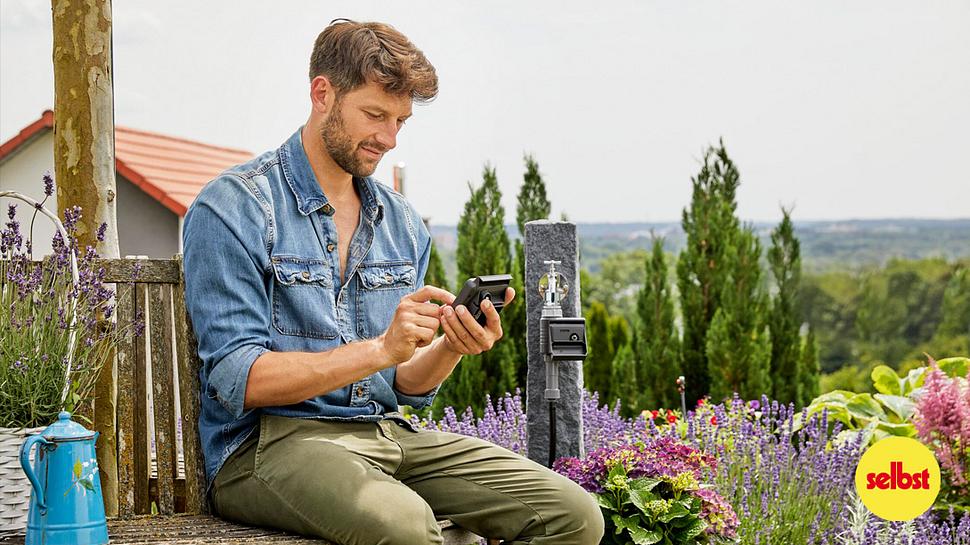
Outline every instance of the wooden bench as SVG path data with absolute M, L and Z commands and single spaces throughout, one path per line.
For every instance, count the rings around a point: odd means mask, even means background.
M 227 522 L 210 515 L 205 495 L 204 465 L 197 425 L 200 407 L 198 370 L 201 364 L 194 335 L 185 306 L 181 255 L 169 260 L 103 260 L 107 282 L 117 284 L 119 306 L 116 311 L 119 323 L 129 323 L 137 314 L 149 317 L 144 335 L 119 347 L 117 355 L 117 406 L 112 398 L 101 393 L 114 389 L 101 387 L 96 403 L 95 426 L 102 434 L 98 445 L 101 470 L 110 474 L 114 464 L 117 469 L 117 492 L 105 487 L 106 504 L 117 502 L 117 516 L 108 521 L 112 543 L 228 544 L 233 543 L 260 543 L 325 544 L 329 542 L 262 528 L 253 528 Z M 481 538 L 446 521 L 440 521 L 447 544 L 458 545 L 478 543 Z M 154 450 L 150 438 L 150 415 L 154 423 Z M 130 282 L 137 267 L 139 271 L 135 282 Z M 176 447 L 180 435 L 182 448 Z M 489 540 L 490 544 L 497 545 L 498 540 Z

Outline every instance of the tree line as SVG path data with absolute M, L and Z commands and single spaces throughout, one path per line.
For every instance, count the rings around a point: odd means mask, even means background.
M 661 238 L 654 238 L 652 251 L 641 254 L 643 277 L 632 308 L 612 313 L 604 303 L 629 286 L 586 286 L 589 275 L 580 276 L 590 352 L 584 367 L 585 387 L 606 402 L 618 399 L 628 414 L 647 408 L 679 406 L 676 377 L 685 375 L 689 405 L 708 395 L 718 399 L 737 393 L 748 399 L 766 394 L 782 402 L 806 403 L 818 394 L 818 352 L 811 328 L 804 335 L 799 303 L 801 275 L 800 250 L 788 210 L 783 210 L 783 220 L 772 232 L 767 271 L 762 269 L 763 248 L 751 225 L 743 224 L 736 214 L 739 173 L 722 143 L 706 150 L 700 172 L 692 178 L 693 191 L 690 205 L 683 210 L 682 221 L 688 245 L 676 258 L 676 284 L 669 280 L 670 265 Z M 458 225 L 456 287 L 471 275 L 512 272 L 514 288 L 521 294 L 525 260 L 520 238 L 510 245 L 495 168 L 485 165 L 480 186 L 472 186 Z M 496 397 L 525 385 L 527 355 L 524 302 L 503 310 L 505 337 L 489 353 L 465 358 L 439 390 L 435 405 L 438 413 L 444 406 L 471 407 L 480 413 L 486 393 Z M 516 221 L 521 236 L 527 221 L 548 218 L 550 206 L 536 160 L 526 155 L 523 182 L 517 200 Z M 434 248 L 426 282 L 449 286 L 438 254 Z M 594 287 L 600 291 L 601 301 L 588 291 Z

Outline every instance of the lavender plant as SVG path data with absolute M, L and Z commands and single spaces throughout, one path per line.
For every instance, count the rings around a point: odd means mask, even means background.
M 0 233 L 0 328 L 3 332 L 0 343 L 0 427 L 34 427 L 50 423 L 62 408 L 71 411 L 90 400 L 99 371 L 109 355 L 111 349 L 131 328 L 124 324 L 120 327 L 111 320 L 115 304 L 113 291 L 104 284 L 105 269 L 96 265 L 97 253 L 90 246 L 77 253 L 77 224 L 82 211 L 78 206 L 67 210 L 63 221 L 67 240 L 58 232 L 52 240 L 53 254 L 40 262 L 33 261 L 30 234 L 25 237 L 16 218 L 17 205 L 9 204 L 7 211 L 7 221 Z M 53 193 L 53 180 L 48 173 L 44 178 L 44 200 L 35 207 L 39 210 Z M 76 255 L 79 281 L 75 284 L 71 271 L 71 256 Z M 106 225 L 102 224 L 97 233 L 98 241 L 103 240 Z M 65 377 L 65 367 L 71 364 L 70 377 Z M 73 346 L 70 340 L 72 331 L 77 339 Z
M 423 420 L 413 415 L 409 418 L 413 424 L 423 428 L 477 437 L 491 442 L 524 456 L 527 456 L 526 419 L 520 390 L 516 389 L 514 394 L 507 393 L 493 404 L 490 396 L 486 394 L 485 408 L 482 418 L 476 418 L 471 407 L 466 408 L 459 418 L 452 406 L 445 407 L 443 419 L 436 422 L 429 416 Z
M 689 415 L 686 441 L 717 457 L 724 468 L 715 478 L 716 487 L 739 512 L 741 523 L 739 531 L 743 542 L 778 543 L 813 543 L 820 529 L 839 527 L 842 523 L 847 495 L 852 488 L 854 471 L 862 449 L 859 440 L 833 445 L 830 441 L 841 425 L 837 423 L 831 433 L 826 412 L 810 417 L 795 411 L 791 405 L 781 405 L 764 397 L 760 401 L 746 402 L 736 397 L 721 404 L 700 409 Z M 804 424 L 796 431 L 795 420 L 799 415 Z

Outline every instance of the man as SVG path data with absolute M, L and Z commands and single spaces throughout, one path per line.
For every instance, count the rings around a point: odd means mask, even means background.
M 319 536 L 347 545 L 442 543 L 435 516 L 449 519 L 472 531 L 512 543 L 592 545 L 599 542 L 604 526 L 598 507 L 580 487 L 547 469 L 484 440 L 412 428 L 397 411 L 399 404 L 425 408 L 463 355 L 488 351 L 502 336 L 500 318 L 492 305 L 484 304 L 487 324 L 482 328 L 464 307 L 450 308 L 455 296 L 440 288 L 423 285 L 432 240 L 415 209 L 399 194 L 370 178 L 385 151 L 392 149 L 415 101 L 428 101 L 437 94 L 437 75 L 421 51 L 389 25 L 341 20 L 328 26 L 316 40 L 310 63 L 310 114 L 306 124 L 278 149 L 229 170 L 204 188 L 184 219 L 184 251 L 187 304 L 203 358 L 200 429 L 213 507 L 224 518 Z M 445 336 L 434 338 L 440 325 Z

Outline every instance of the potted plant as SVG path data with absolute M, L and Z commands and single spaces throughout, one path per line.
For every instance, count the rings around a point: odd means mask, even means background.
M 99 371 L 113 353 L 112 349 L 130 329 L 113 323 L 114 291 L 103 283 L 105 271 L 96 264 L 97 254 L 93 248 L 77 249 L 77 223 L 82 214 L 79 206 L 66 210 L 63 223 L 43 205 L 53 193 L 53 180 L 48 173 L 44 178 L 44 200 L 40 202 L 13 191 L 0 191 L 0 197 L 19 200 L 34 208 L 31 228 L 39 213 L 53 221 L 57 229 L 52 242 L 53 254 L 39 261 L 33 260 L 30 228 L 24 234 L 16 217 L 17 204 L 9 203 L 0 237 L 0 343 L 0 532 L 21 529 L 25 526 L 30 486 L 19 465 L 19 448 L 26 435 L 38 433 L 55 420 L 60 410 L 77 411 L 91 405 Z M 97 234 L 99 241 L 103 240 L 106 225 L 102 225 Z

